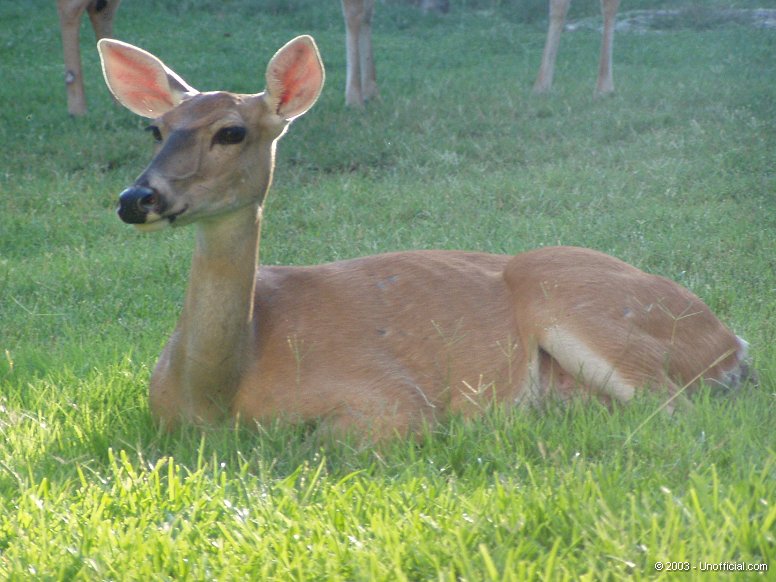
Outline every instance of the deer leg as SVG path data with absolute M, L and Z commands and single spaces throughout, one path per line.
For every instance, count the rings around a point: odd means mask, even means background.
M 598 78 L 595 95 L 600 97 L 613 93 L 614 89 L 613 80 L 612 63 L 614 30 L 617 11 L 619 6 L 620 0 L 601 0 L 601 4 L 603 17 L 603 29 L 600 60 Z
M 87 9 L 94 33 L 97 41 L 104 38 L 113 38 L 113 20 L 121 0 L 94 0 L 88 4 Z
M 545 385 L 543 391 L 553 394 L 561 400 L 567 400 L 575 394 L 593 395 L 605 403 L 616 401 L 624 403 L 632 399 L 640 382 L 621 371 L 614 362 L 603 357 L 590 345 L 571 331 L 557 325 L 541 326 L 541 330 L 534 330 L 535 336 L 531 339 L 538 347 L 538 363 L 539 377 Z
M 60 23 L 61 36 L 63 48 L 65 69 L 65 82 L 69 115 L 80 116 L 86 113 L 86 103 L 83 84 L 79 44 L 80 22 L 85 6 L 82 2 L 73 2 L 59 1 L 57 5 Z
M 539 73 L 533 88 L 534 93 L 539 94 L 548 92 L 551 88 L 553 80 L 556 59 L 561 35 L 564 23 L 571 1 L 572 0 L 550 0 L 549 13 L 549 25 Z
M 95 33 L 96 41 L 105 38 L 111 38 L 113 34 L 113 21 L 116 10 L 117 10 L 121 0 L 94 0 L 88 4 L 87 10 Z
M 346 61 L 347 65 L 345 99 L 347 106 L 363 107 L 364 101 L 361 86 L 361 77 L 360 32 L 364 17 L 364 0 L 342 0 L 342 5 L 346 28 Z
M 363 18 L 359 31 L 358 40 L 361 92 L 364 101 L 374 98 L 379 96 L 378 91 L 372 45 L 372 32 L 371 23 L 374 10 L 374 0 L 365 0 Z

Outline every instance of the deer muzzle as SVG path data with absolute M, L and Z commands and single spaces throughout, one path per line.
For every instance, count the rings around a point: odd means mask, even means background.
M 132 186 L 123 191 L 120 195 L 117 212 L 121 220 L 129 224 L 145 224 L 151 214 L 160 215 L 163 211 L 163 203 L 161 198 L 157 192 L 149 188 L 140 186 Z

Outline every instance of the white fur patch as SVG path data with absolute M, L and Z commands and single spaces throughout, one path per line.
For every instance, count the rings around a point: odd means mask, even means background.
M 540 346 L 556 359 L 566 372 L 573 376 L 578 377 L 584 382 L 602 393 L 622 402 L 631 400 L 635 393 L 635 388 L 628 383 L 619 375 L 610 362 L 593 351 L 581 340 L 560 327 L 555 326 L 548 329 L 546 333 L 546 345 Z
M 748 357 L 749 347 L 749 343 L 745 340 L 739 336 L 736 337 L 738 341 L 739 347 L 737 351 L 737 358 L 739 362 L 743 361 Z

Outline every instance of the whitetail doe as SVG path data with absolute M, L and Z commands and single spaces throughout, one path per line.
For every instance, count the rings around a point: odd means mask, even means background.
M 703 381 L 733 389 L 746 376 L 745 343 L 728 330 L 694 294 L 667 279 L 650 275 L 614 258 L 589 249 L 565 247 L 544 248 L 512 256 L 450 251 L 397 252 L 308 267 L 258 266 L 258 247 L 263 204 L 272 180 L 276 144 L 291 122 L 315 104 L 324 82 L 324 70 L 313 38 L 301 35 L 281 48 L 267 65 L 265 93 L 197 92 L 153 55 L 117 40 L 102 40 L 99 44 L 105 78 L 114 96 L 133 113 L 153 119 L 150 130 L 157 143 L 156 155 L 132 186 L 120 194 L 119 217 L 143 231 L 198 224 L 189 284 L 181 317 L 153 372 L 150 385 L 150 410 L 157 421 L 169 428 L 183 422 L 207 424 L 231 417 L 252 423 L 280 417 L 293 421 L 317 420 L 333 431 L 352 428 L 377 437 L 410 431 L 449 412 L 471 414 L 493 400 L 509 403 L 538 403 L 554 393 L 564 399 L 578 392 L 610 401 L 629 401 L 639 389 L 663 390 L 678 402 Z

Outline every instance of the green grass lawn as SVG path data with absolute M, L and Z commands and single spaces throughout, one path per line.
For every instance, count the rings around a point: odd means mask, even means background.
M 320 102 L 283 138 L 263 229 L 262 261 L 269 264 L 310 264 L 398 249 L 447 248 L 513 253 L 543 245 L 568 244 L 592 247 L 678 281 L 703 298 L 725 323 L 749 341 L 761 384 L 727 400 L 701 395 L 694 409 L 671 418 L 655 413 L 661 402 L 646 397 L 615 411 L 579 403 L 541 413 L 492 409 L 476 420 L 453 419 L 429 429 L 420 442 L 392 441 L 376 448 L 350 442 L 325 442 L 303 425 L 158 433 L 151 422 L 145 397 L 150 371 L 178 316 L 188 271 L 194 229 L 143 236 L 120 222 L 113 212 L 118 193 L 138 175 L 153 152 L 143 121 L 110 102 L 88 28 L 82 30 L 90 116 L 67 118 L 54 2 L 33 0 L 0 5 L 0 579 L 428 580 L 766 579 L 769 574 L 708 572 L 718 565 L 776 564 L 776 32 L 708 18 L 696 8 L 666 29 L 618 34 L 615 41 L 615 97 L 593 100 L 599 36 L 582 29 L 563 37 L 553 93 L 544 99 L 530 95 L 544 40 L 542 17 L 518 18 L 519 2 L 461 1 L 446 17 L 424 16 L 396 1 L 376 6 L 375 45 L 382 99 L 360 113 L 344 109 L 344 34 L 338 0 L 124 2 L 117 15 L 116 36 L 156 53 L 199 90 L 261 91 L 265 64 L 277 48 L 298 33 L 314 34 L 327 67 L 327 84 Z M 705 5 L 776 8 L 771 0 L 727 2 L 712 0 Z M 625 1 L 621 10 L 666 7 L 670 2 Z M 578 17 L 596 14 L 595 2 L 579 2 Z M 689 572 L 656 571 L 655 562 L 691 568 Z

